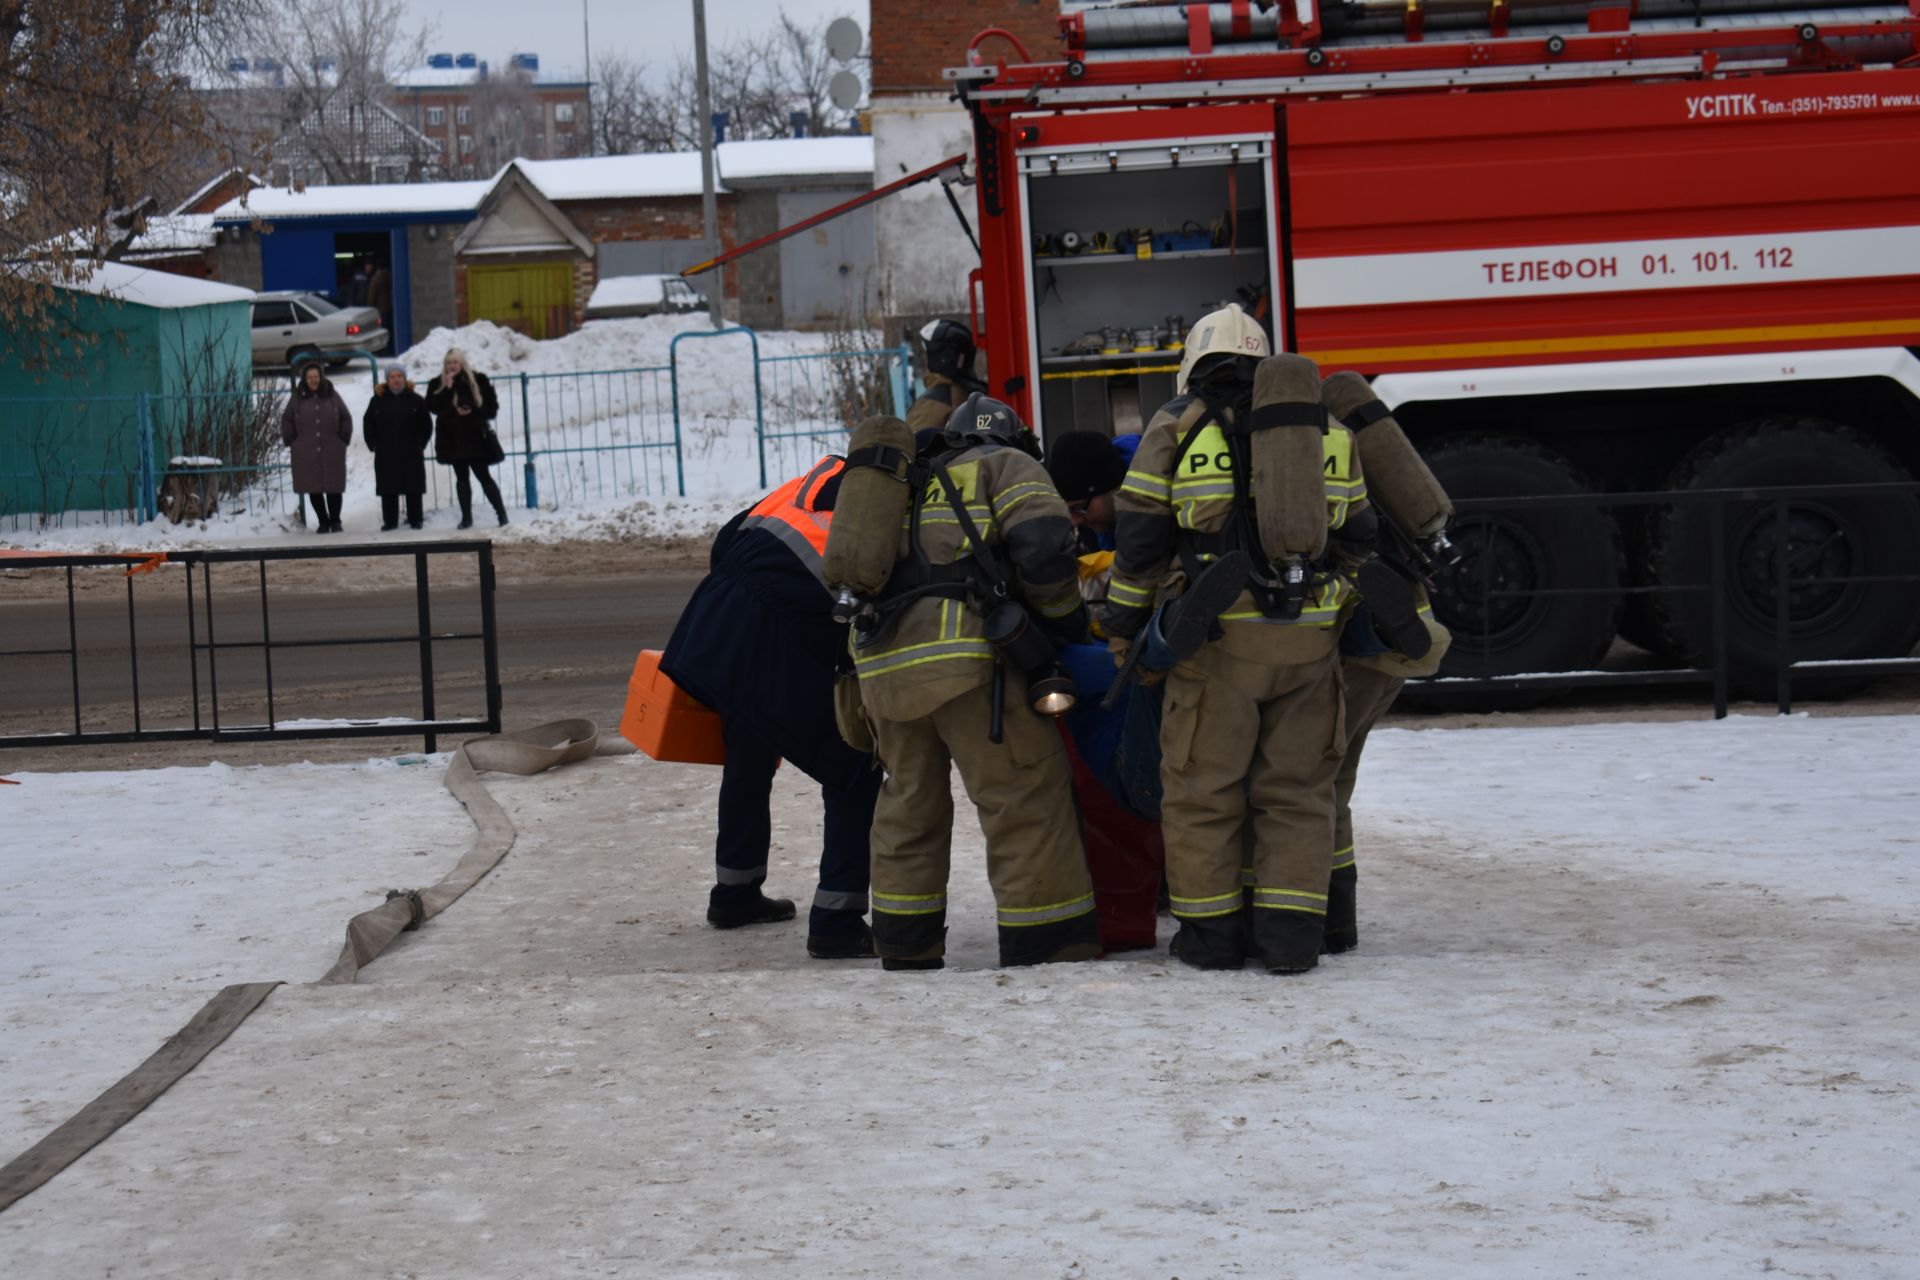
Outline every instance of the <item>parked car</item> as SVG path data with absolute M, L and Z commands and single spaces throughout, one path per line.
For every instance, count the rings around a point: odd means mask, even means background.
M 589 300 L 584 319 L 589 320 L 642 316 L 665 313 L 698 311 L 706 306 L 704 297 L 679 275 L 644 274 L 606 278 L 599 282 Z
M 371 354 L 387 347 L 389 336 L 378 311 L 368 307 L 340 308 L 313 292 L 259 292 L 252 305 L 252 361 L 255 366 L 296 366 L 314 358 L 324 358 L 330 366 L 345 363 L 347 352 L 358 351 Z

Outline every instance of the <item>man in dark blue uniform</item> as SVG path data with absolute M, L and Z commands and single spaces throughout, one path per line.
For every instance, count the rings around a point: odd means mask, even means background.
M 831 618 L 832 601 L 822 581 L 821 556 L 844 461 L 831 456 L 727 523 L 713 542 L 709 573 L 694 593 L 663 655 L 662 669 L 682 690 L 721 715 L 727 755 L 719 794 L 716 876 L 707 911 L 709 924 L 724 929 L 793 919 L 794 903 L 763 894 L 771 840 L 770 797 L 774 773 L 783 758 L 821 785 L 825 832 L 818 882 L 809 917 L 808 953 L 822 959 L 871 957 L 875 954 L 868 924 L 869 834 L 882 777 L 870 757 L 847 746 L 836 729 L 832 696 L 837 673 L 851 669 L 846 627 Z

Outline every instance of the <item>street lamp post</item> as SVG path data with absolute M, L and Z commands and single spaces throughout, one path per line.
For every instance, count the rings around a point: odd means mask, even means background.
M 714 171 L 714 147 L 704 0 L 692 0 L 696 82 L 696 105 L 700 140 L 704 234 L 716 254 L 720 251 Z M 722 268 L 707 272 L 706 288 L 710 321 L 716 329 L 723 327 L 723 281 Z

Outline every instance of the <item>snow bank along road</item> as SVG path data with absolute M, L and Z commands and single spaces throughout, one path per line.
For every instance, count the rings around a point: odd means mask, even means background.
M 1920 882 L 1913 771 L 1920 718 L 1864 717 L 1377 733 L 1361 790 L 1362 948 L 1302 980 L 1190 972 L 1152 952 L 1036 971 L 997 973 L 978 832 L 966 822 L 956 843 L 953 964 L 945 973 L 907 976 L 804 960 L 801 924 L 722 935 L 701 925 L 716 771 L 618 757 L 533 779 L 490 779 L 523 834 L 495 875 L 347 988 L 285 987 L 194 1073 L 100 1148 L 0 1218 L 0 1273 L 9 1276 L 1352 1276 L 1909 1276 L 1920 1248 L 1915 968 Z M 433 771 L 386 764 L 44 775 L 1 789 L 0 1152 L 21 1148 L 143 1056 L 220 982 L 320 974 L 348 911 L 446 869 L 468 832 Z M 777 789 L 772 888 L 805 895 L 818 815 L 805 782 L 784 771 Z

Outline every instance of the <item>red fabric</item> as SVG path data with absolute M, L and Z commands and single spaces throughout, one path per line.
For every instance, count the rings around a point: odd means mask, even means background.
M 1164 873 L 1165 850 L 1159 825 L 1142 819 L 1125 810 L 1100 783 L 1063 731 L 1071 765 L 1087 860 L 1093 884 L 1102 946 L 1109 952 L 1156 947 L 1158 896 Z

